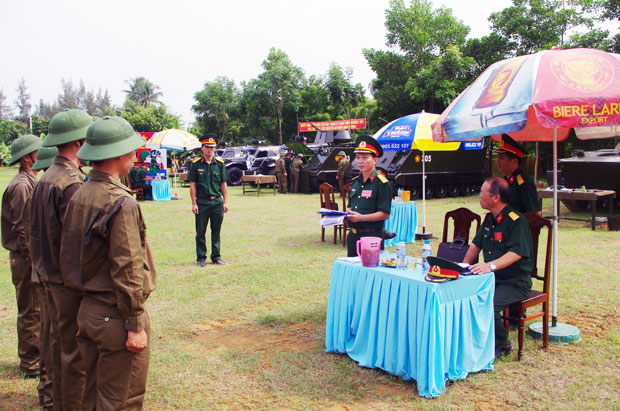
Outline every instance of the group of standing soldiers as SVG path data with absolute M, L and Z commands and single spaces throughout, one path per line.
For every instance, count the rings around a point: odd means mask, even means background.
M 144 397 L 149 360 L 149 321 L 144 304 L 155 285 L 156 274 L 154 263 L 146 238 L 146 228 L 140 207 L 120 179 L 136 159 L 135 151 L 145 143 L 127 121 L 119 117 L 107 116 L 95 121 L 83 110 L 72 109 L 60 112 L 50 120 L 48 136 L 42 141 L 34 135 L 21 136 L 11 144 L 11 164 L 20 163 L 19 171 L 9 184 L 2 198 L 2 245 L 10 251 L 11 269 L 18 305 L 18 352 L 21 370 L 26 378 L 38 378 L 39 403 L 45 409 L 71 410 L 118 409 L 141 409 Z M 87 177 L 80 171 L 81 160 L 91 161 L 92 169 Z M 48 168 L 37 183 L 36 171 Z M 49 157 L 46 164 L 38 165 L 37 158 Z
M 279 193 L 286 194 L 289 192 L 288 188 L 290 185 L 290 193 L 299 193 L 299 174 L 304 166 L 303 153 L 298 153 L 293 160 L 293 153 L 287 153 L 281 152 L 280 157 L 276 162 L 275 166 L 276 176 L 278 184 L 278 189 Z
M 299 193 L 299 174 L 304 166 L 304 154 L 299 153 L 292 159 L 293 153 L 289 153 L 281 152 L 280 157 L 275 164 L 276 175 L 279 193 L 286 194 L 289 192 L 288 188 L 290 185 L 290 193 Z M 340 192 L 346 183 L 346 179 L 350 178 L 351 170 L 351 162 L 344 151 L 340 151 L 337 155 L 338 166 L 337 177 Z

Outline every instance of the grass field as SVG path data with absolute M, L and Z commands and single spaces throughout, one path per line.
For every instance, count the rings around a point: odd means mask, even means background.
M 454 382 L 438 399 L 419 398 L 414 382 L 405 382 L 382 371 L 358 367 L 348 356 L 324 353 L 325 318 L 332 261 L 346 252 L 341 245 L 332 245 L 331 230 L 327 234 L 328 242 L 321 243 L 318 214 L 318 195 L 243 195 L 239 187 L 230 188 L 229 208 L 222 230 L 222 255 L 228 265 L 199 268 L 195 265 L 194 222 L 187 188 L 178 188 L 181 201 L 140 203 L 147 222 L 148 240 L 157 263 L 158 283 L 147 304 L 152 323 L 151 356 L 145 410 L 184 409 L 327 409 L 331 410 L 428 409 L 620 409 L 620 232 L 591 231 L 585 222 L 561 221 L 559 239 L 559 320 L 581 328 L 582 342 L 540 349 L 540 342 L 526 338 L 524 357 L 519 363 L 515 353 L 496 362 L 494 371 L 471 375 L 464 381 Z M 33 409 L 37 407 L 36 381 L 21 379 L 18 370 L 15 323 L 16 305 L 6 249 L 0 252 L 0 409 Z M 477 196 L 427 201 L 427 230 L 440 236 L 445 212 L 463 206 L 482 214 Z M 2 192 L 17 169 L 0 167 L 0 188 Z M 408 244 L 408 255 L 420 256 L 421 244 Z M 550 212 L 551 202 L 544 202 L 545 215 Z M 516 333 L 509 336 L 516 347 Z M 431 242 L 436 251 L 438 239 Z

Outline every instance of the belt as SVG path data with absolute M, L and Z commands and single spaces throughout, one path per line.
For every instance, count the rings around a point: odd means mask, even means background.
M 382 229 L 376 228 L 363 228 L 359 229 L 351 228 L 351 232 L 354 234 L 358 234 L 375 233 L 379 233 L 383 231 Z
M 212 200 L 219 198 L 221 196 L 207 196 L 207 199 Z

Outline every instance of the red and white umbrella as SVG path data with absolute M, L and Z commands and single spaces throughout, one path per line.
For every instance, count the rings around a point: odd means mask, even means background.
M 557 225 L 558 220 L 557 181 L 557 142 L 566 140 L 572 128 L 581 140 L 620 136 L 620 55 L 592 49 L 551 49 L 528 55 L 520 56 L 496 62 L 487 69 L 463 92 L 455 99 L 432 126 L 434 140 L 438 142 L 479 140 L 492 134 L 497 141 L 502 132 L 508 134 L 517 141 L 553 142 L 554 166 L 553 229 L 553 303 L 552 318 L 555 325 L 557 314 Z

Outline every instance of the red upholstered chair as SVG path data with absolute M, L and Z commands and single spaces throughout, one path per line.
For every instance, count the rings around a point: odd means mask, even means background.
M 335 201 L 335 197 L 334 188 L 328 183 L 323 183 L 319 186 L 320 202 L 320 207 L 323 208 L 333 210 L 338 210 L 338 206 Z M 342 231 L 343 225 L 337 225 L 333 227 L 334 229 L 334 236 L 333 243 L 336 244 L 338 233 L 342 235 Z M 325 240 L 325 227 L 321 226 L 321 241 L 324 242 Z
M 517 307 L 517 312 L 512 313 L 508 307 L 503 313 L 502 318 L 507 331 L 509 330 L 509 324 L 513 323 L 518 325 L 518 359 L 521 360 L 523 352 L 524 328 L 524 323 L 542 317 L 543 321 L 543 348 L 547 348 L 549 340 L 549 330 L 548 326 L 549 320 L 549 310 L 548 303 L 552 248 L 552 223 L 547 219 L 530 212 L 524 214 L 531 229 L 533 246 L 533 262 L 534 266 L 531 273 L 531 277 L 542 282 L 542 291 L 531 290 L 529 297 L 513 305 Z M 545 255 L 545 263 L 542 275 L 538 274 L 537 261 L 540 233 L 545 226 L 547 229 L 547 239 Z M 523 317 L 526 309 L 538 305 L 542 305 L 541 312 L 533 314 L 530 312 L 527 317 Z

